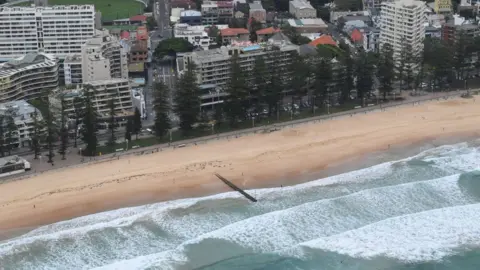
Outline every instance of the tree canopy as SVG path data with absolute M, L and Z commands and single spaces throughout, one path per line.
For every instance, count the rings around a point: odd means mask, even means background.
M 175 57 L 177 53 L 185 52 L 189 52 L 193 50 L 194 46 L 186 40 L 182 38 L 169 38 L 171 39 L 166 39 L 161 41 L 155 49 L 154 54 L 155 58 L 159 59 L 157 60 L 162 60 L 166 56 Z

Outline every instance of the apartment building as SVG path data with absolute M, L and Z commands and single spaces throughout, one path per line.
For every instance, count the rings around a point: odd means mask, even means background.
M 17 129 L 14 135 L 14 141 L 11 143 L 16 147 L 20 146 L 22 147 L 31 146 L 31 136 L 34 131 L 34 123 L 33 116 L 36 109 L 37 113 L 37 121 L 41 121 L 43 120 L 41 112 L 30 104 L 23 100 L 18 100 L 16 101 L 6 102 L 0 104 L 0 115 L 5 116 L 13 116 L 14 123 Z
M 264 23 L 266 22 L 266 11 L 263 7 L 261 3 L 261 1 L 254 1 L 254 2 L 249 4 L 249 18 L 252 18 L 259 22 Z
M 57 59 L 52 55 L 31 53 L 20 58 L 11 60 L 7 62 L 0 64 L 0 103 L 17 100 L 26 99 L 32 99 L 43 95 L 48 91 L 52 90 L 58 87 L 59 83 L 59 73 L 58 75 L 59 65 Z
M 128 63 L 127 54 L 123 49 L 118 39 L 109 34 L 107 30 L 103 31 L 97 30 L 95 36 L 85 42 L 82 46 L 80 54 L 77 54 L 66 57 L 64 63 L 65 85 L 84 83 L 89 81 L 102 80 L 107 80 L 113 78 L 128 78 Z M 78 72 L 80 68 L 82 72 Z
M 71 6 L 29 7 L 0 7 L 0 61 L 7 61 L 31 53 L 36 53 L 41 52 L 54 55 L 62 60 L 68 55 L 81 52 L 81 46 L 94 35 L 95 27 L 95 10 L 93 5 L 69 5 Z
M 224 24 L 228 23 L 233 16 L 234 12 L 234 5 L 233 1 L 206 1 L 201 5 L 202 19 L 202 24 L 205 25 Z
M 202 91 L 200 96 L 202 101 L 202 107 L 224 102 L 223 98 L 227 95 L 224 91 L 230 77 L 231 59 L 234 54 L 238 55 L 240 64 L 245 71 L 253 70 L 256 57 L 264 57 L 266 63 L 269 64 L 275 59 L 278 68 L 285 66 L 291 63 L 293 53 L 299 50 L 298 46 L 284 40 L 277 40 L 274 35 L 268 42 L 260 43 L 250 43 L 246 41 L 244 45 L 226 46 L 213 50 L 203 51 L 198 51 L 187 53 L 183 56 L 183 59 L 178 59 L 179 72 L 183 72 L 183 68 L 187 66 L 189 60 L 196 64 L 197 81 Z M 279 33 L 276 35 L 283 35 Z
M 202 23 L 202 13 L 198 11 L 194 10 L 185 10 L 180 12 L 180 16 L 179 21 L 181 23 L 192 25 L 201 25 Z
M 452 5 L 451 0 L 435 0 L 434 3 L 434 9 L 435 13 L 440 14 L 447 14 L 452 12 Z
M 312 18 L 316 18 L 317 17 L 317 13 L 316 9 L 312 6 L 308 0 L 293 0 L 289 2 L 289 13 L 290 13 L 298 19 Z
M 100 119 L 108 119 L 110 110 L 108 105 L 110 100 L 113 98 L 116 112 L 116 117 L 121 118 L 132 116 L 134 112 L 133 107 L 130 83 L 127 79 L 112 79 L 110 80 L 102 80 L 86 83 L 82 86 L 75 88 L 58 90 L 49 95 L 49 100 L 55 114 L 59 114 L 61 110 L 61 99 L 64 98 L 65 104 L 65 111 L 69 119 L 75 119 L 75 109 L 74 102 L 77 102 L 77 109 L 82 103 L 77 101 L 82 99 L 85 87 L 88 87 L 92 89 L 93 97 L 92 99 L 94 108 L 96 109 Z
M 398 61 L 402 50 L 405 44 L 410 44 L 413 54 L 419 54 L 423 49 L 423 42 L 425 35 L 425 24 L 426 20 L 424 12 L 425 12 L 425 2 L 416 0 L 399 0 L 394 2 L 383 2 L 382 5 L 380 19 L 380 49 L 384 44 L 388 44 L 392 45 L 394 53 L 394 58 Z
M 207 51 L 210 44 L 210 38 L 205 30 L 205 26 L 192 26 L 185 24 L 177 23 L 174 28 L 174 37 L 178 38 L 182 38 L 190 42 L 192 45 L 201 47 Z
M 443 40 L 451 44 L 452 44 L 459 39 L 461 34 L 465 36 L 466 38 L 470 38 L 472 39 L 480 35 L 480 29 L 479 25 L 469 24 L 455 24 L 455 22 L 448 22 L 443 25 L 441 31 L 441 36 L 442 40 Z

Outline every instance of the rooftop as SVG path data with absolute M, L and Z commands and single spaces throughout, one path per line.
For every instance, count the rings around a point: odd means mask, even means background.
M 270 27 L 269 28 L 261 29 L 257 31 L 256 32 L 257 35 L 261 35 L 272 34 L 279 32 L 280 32 L 282 31 L 278 28 Z
M 202 13 L 198 11 L 194 10 L 183 10 L 185 11 L 181 11 L 180 14 L 181 17 L 187 17 L 202 16 Z
M 21 121 L 25 121 L 30 119 L 36 108 L 24 100 L 19 100 L 15 101 L 12 101 L 0 104 L 0 115 L 4 115 L 7 111 L 11 111 L 13 115 L 16 122 Z M 41 114 L 39 110 L 37 110 L 38 116 L 39 114 L 39 119 L 41 119 Z
M 355 42 L 359 42 L 363 40 L 363 36 L 361 32 L 357 29 L 354 29 L 350 35 L 351 39 Z
M 147 17 L 143 15 L 136 15 L 129 18 L 130 21 L 139 21 L 143 22 L 147 20 Z
M 306 0 L 294 0 L 292 1 L 289 2 L 296 8 L 299 9 L 313 9 L 312 5 Z
M 33 12 L 38 11 L 36 12 L 45 11 L 66 10 L 88 10 L 95 11 L 94 5 L 55 5 L 53 6 L 45 6 L 47 7 L 39 6 L 19 6 L 5 7 L 7 6 L 0 7 L 0 12 L 20 12 L 31 11 Z
M 261 2 L 253 2 L 255 3 L 251 3 L 249 4 L 250 10 L 264 10 L 263 6 L 262 6 Z
M 331 36 L 327 35 L 323 35 L 309 43 L 309 45 L 313 46 L 324 45 L 328 45 L 337 46 L 336 42 L 335 42 Z
M 101 80 L 93 81 L 85 83 L 85 85 L 98 86 L 113 84 L 129 82 L 129 80 L 127 79 L 123 79 L 113 78 L 115 79 L 105 80 Z
M 383 2 L 382 5 L 386 5 L 398 7 L 422 7 L 426 5 L 427 4 L 423 1 L 415 0 L 396 0 L 398 1 L 388 2 Z
M 312 18 L 308 19 L 288 19 L 288 22 L 291 26 L 296 27 L 309 27 L 316 26 L 323 27 L 327 27 L 327 26 L 323 20 L 319 18 Z
M 13 59 L 7 62 L 0 64 L 0 77 L 5 77 L 10 76 L 17 72 L 37 68 L 54 66 L 57 62 L 55 57 L 52 55 L 41 53 L 31 53 L 17 59 Z
M 249 31 L 247 29 L 243 28 L 225 28 L 227 29 L 222 29 L 220 30 L 221 34 L 221 36 L 234 36 L 242 34 L 249 34 Z

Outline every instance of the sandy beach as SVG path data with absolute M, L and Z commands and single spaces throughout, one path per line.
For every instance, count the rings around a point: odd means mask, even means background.
M 341 118 L 314 124 L 306 124 L 267 134 L 257 134 L 230 140 L 221 140 L 195 146 L 165 151 L 143 156 L 131 156 L 111 161 L 74 168 L 52 171 L 31 178 L 0 184 L 0 231 L 4 234 L 21 228 L 25 229 L 93 213 L 129 206 L 181 198 L 199 196 L 228 191 L 230 190 L 213 175 L 217 172 L 245 189 L 292 184 L 312 179 L 316 174 L 339 163 L 396 146 L 406 146 L 428 140 L 461 136 L 478 136 L 480 132 L 480 104 L 473 99 L 458 99 L 432 102 Z

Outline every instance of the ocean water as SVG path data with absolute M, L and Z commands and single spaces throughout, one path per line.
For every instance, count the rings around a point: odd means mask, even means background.
M 173 201 L 111 211 L 83 217 L 42 227 L 16 238 L 0 243 L 0 269 L 154 269 L 277 270 L 344 269 L 367 270 L 387 269 L 458 270 L 480 269 L 480 170 L 480 147 L 474 143 L 462 143 L 433 148 L 414 156 L 290 187 L 254 190 L 248 191 L 260 201 L 253 204 L 234 192 L 201 198 Z

